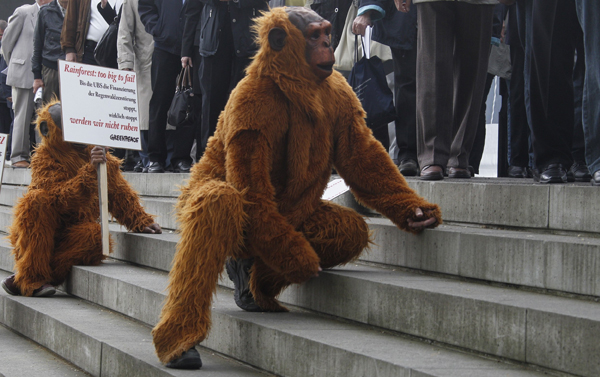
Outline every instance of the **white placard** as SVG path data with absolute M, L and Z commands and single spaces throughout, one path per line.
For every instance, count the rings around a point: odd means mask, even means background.
M 64 137 L 65 141 L 118 148 L 127 149 L 141 150 L 138 109 L 137 80 L 135 72 L 96 66 L 59 60 L 59 74 L 62 111 L 62 120 Z
M 341 179 L 336 179 L 329 182 L 325 191 L 321 199 L 326 200 L 332 200 L 348 191 L 349 191 L 350 187 L 345 184 L 344 180 L 340 178 Z
M 8 139 L 8 135 L 0 133 L 0 165 L 1 163 L 0 170 L 0 188 L 2 181 L 4 168 L 6 151 Z

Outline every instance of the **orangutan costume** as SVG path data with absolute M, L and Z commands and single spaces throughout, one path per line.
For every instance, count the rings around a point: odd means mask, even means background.
M 275 8 L 256 20 L 259 49 L 244 78 L 232 92 L 203 157 L 193 168 L 189 182 L 183 188 L 177 204 L 177 213 L 181 234 L 170 275 L 169 292 L 159 322 L 152 332 L 158 357 L 164 363 L 172 362 L 207 337 L 210 327 L 211 301 L 219 277 L 227 258 L 254 258 L 250 279 L 250 290 L 258 306 L 265 311 L 287 311 L 275 299 L 283 289 L 293 283 L 301 283 L 318 274 L 320 268 L 329 268 L 347 263 L 357 258 L 369 243 L 369 229 L 364 219 L 355 211 L 321 199 L 334 166 L 361 204 L 375 209 L 390 219 L 401 229 L 415 233 L 419 230 L 409 226 L 419 208 L 434 224 L 442 223 L 439 207 L 418 196 L 411 190 L 383 147 L 365 124 L 365 113 L 355 94 L 342 75 L 332 71 L 333 53 L 329 45 L 329 23 L 307 9 Z M 320 47 L 329 60 L 320 62 Z
M 22 295 L 31 296 L 34 291 L 44 284 L 58 285 L 64 281 L 73 265 L 98 265 L 105 257 L 102 252 L 101 227 L 97 221 L 99 217 L 98 183 L 96 169 L 90 162 L 90 152 L 93 146 L 81 146 L 63 141 L 60 114 L 60 103 L 52 102 L 38 112 L 37 129 L 42 136 L 42 142 L 37 148 L 31 160 L 31 182 L 27 191 L 14 208 L 14 221 L 10 228 L 10 240 L 15 258 L 15 274 L 14 283 Z M 160 233 L 160 228 L 139 204 L 139 197 L 120 173 L 120 161 L 107 153 L 106 158 L 108 176 L 109 210 L 119 223 L 136 232 L 147 231 L 150 226 L 156 233 Z

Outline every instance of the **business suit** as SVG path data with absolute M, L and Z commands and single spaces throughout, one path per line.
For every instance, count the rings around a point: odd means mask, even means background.
M 29 134 L 34 106 L 33 102 L 34 94 L 32 90 L 34 77 L 33 76 L 31 59 L 33 54 L 33 37 L 39 9 L 37 3 L 18 7 L 10 18 L 2 40 L 2 51 L 8 64 L 7 85 L 12 86 L 12 94 L 14 114 L 14 123 L 13 127 L 11 160 L 13 164 L 20 161 L 28 161 L 30 150 Z

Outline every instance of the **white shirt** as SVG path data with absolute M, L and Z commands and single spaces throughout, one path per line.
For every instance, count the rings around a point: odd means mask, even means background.
M 91 9 L 90 24 L 86 38 L 87 40 L 91 40 L 97 42 L 101 39 L 108 27 L 108 23 L 104 19 L 98 10 L 98 4 L 101 3 L 101 0 L 91 0 Z M 124 0 L 108 0 L 108 2 L 115 11 L 117 15 Z

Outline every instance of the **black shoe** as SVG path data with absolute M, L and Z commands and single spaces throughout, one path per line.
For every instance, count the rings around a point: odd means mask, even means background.
M 590 181 L 592 177 L 586 164 L 580 164 L 576 162 L 570 167 L 568 174 L 569 174 L 573 177 L 573 181 L 581 182 L 585 182 Z
M 469 169 L 462 168 L 456 167 L 449 167 L 448 170 L 448 176 L 449 178 L 453 178 L 466 179 L 471 178 L 471 174 L 469 170 Z
M 508 169 L 508 177 L 515 178 L 528 178 L 529 176 L 528 172 L 528 168 L 526 167 L 515 166 L 511 165 Z
M 181 161 L 176 162 L 174 166 L 173 167 L 173 172 L 178 173 L 189 173 L 191 168 L 191 164 L 184 160 L 179 160 Z
M 600 170 L 597 170 L 592 176 L 591 180 L 591 184 L 594 186 L 600 186 Z
M 419 174 L 418 163 L 413 159 L 404 159 L 406 160 L 402 160 L 398 166 L 399 171 L 400 171 L 403 176 L 416 176 Z
M 540 173 L 536 171 L 534 174 L 534 181 L 545 184 L 548 183 L 566 183 L 568 180 L 566 171 L 561 164 L 551 164 L 545 168 L 543 172 Z
M 141 160 L 137 162 L 133 169 L 133 171 L 139 173 L 143 172 L 144 168 L 143 162 Z
M 159 162 L 151 162 L 149 166 L 148 167 L 148 173 L 164 173 L 165 170 L 163 164 L 162 164 Z
M 14 282 L 15 278 L 15 274 L 12 275 L 4 279 L 1 283 L 2 288 L 9 294 L 15 296 L 20 296 L 21 294 L 20 290 L 19 289 Z
M 250 291 L 249 284 L 250 270 L 253 264 L 253 258 L 245 259 L 239 259 L 229 258 L 226 264 L 226 270 L 229 278 L 234 284 L 235 288 L 234 295 L 234 299 L 237 306 L 246 311 L 255 312 L 259 312 L 263 310 L 256 304 Z
M 166 364 L 166 367 L 174 369 L 185 369 L 189 370 L 200 369 L 202 365 L 202 362 L 198 351 L 193 347 L 187 351 L 183 353 L 180 357 Z

